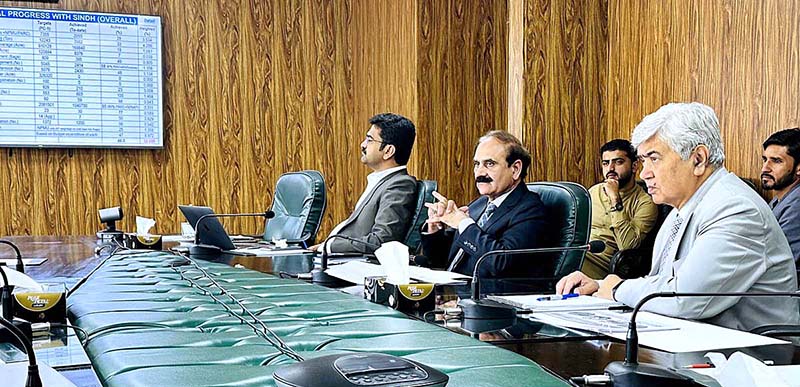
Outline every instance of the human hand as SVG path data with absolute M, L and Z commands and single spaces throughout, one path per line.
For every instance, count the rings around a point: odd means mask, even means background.
M 435 233 L 445 227 L 440 218 L 445 213 L 447 204 L 447 199 L 442 195 L 435 191 L 431 194 L 438 200 L 432 203 L 424 203 L 428 210 L 428 218 L 426 221 L 428 233 Z
M 577 293 L 583 295 L 591 295 L 597 291 L 599 287 L 598 282 L 585 275 L 585 274 L 579 271 L 576 271 L 560 279 L 556 285 L 556 294 L 562 295 L 560 294 Z
M 604 193 L 613 205 L 620 201 L 619 188 L 619 181 L 615 179 L 608 179 L 604 181 L 603 191 Z
M 433 195 L 438 202 L 425 204 L 428 209 L 428 233 L 438 232 L 445 225 L 455 228 L 457 228 L 461 220 L 468 218 L 468 207 L 464 206 L 460 207 L 452 200 L 450 200 L 434 190 Z
M 613 288 L 618 284 L 623 281 L 619 276 L 611 274 L 611 275 L 606 276 L 595 295 L 596 297 L 608 299 L 613 301 Z

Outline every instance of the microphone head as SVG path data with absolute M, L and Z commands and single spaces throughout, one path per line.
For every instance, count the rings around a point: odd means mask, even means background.
M 267 210 L 266 212 L 265 210 L 264 216 L 266 219 L 270 219 L 275 217 L 275 212 L 271 210 Z
M 600 253 L 604 251 L 606 246 L 604 242 L 599 240 L 594 240 L 589 242 L 589 247 L 588 251 L 592 253 Z

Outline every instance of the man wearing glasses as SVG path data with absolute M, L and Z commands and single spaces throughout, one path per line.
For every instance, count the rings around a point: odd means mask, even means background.
M 371 125 L 361 145 L 361 162 L 374 171 L 367 176 L 367 185 L 350 216 L 334 228 L 330 235 L 344 235 L 365 242 L 360 243 L 340 238 L 333 238 L 328 244 L 328 252 L 369 254 L 374 252 L 374 246 L 391 241 L 402 241 L 409 229 L 414 213 L 416 197 L 416 178 L 408 175 L 406 165 L 410 157 L 415 139 L 415 126 L 408 118 L 392 113 L 384 113 L 373 116 L 369 121 Z M 321 244 L 311 248 L 322 249 Z

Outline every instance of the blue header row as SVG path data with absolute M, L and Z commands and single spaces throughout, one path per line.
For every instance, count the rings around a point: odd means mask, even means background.
M 133 16 L 106 14 L 75 13 L 71 12 L 59 12 L 40 10 L 12 9 L 5 8 L 0 8 L 0 18 L 28 19 L 39 20 L 46 20 L 72 22 L 113 24 L 130 25 L 138 25 L 138 17 Z

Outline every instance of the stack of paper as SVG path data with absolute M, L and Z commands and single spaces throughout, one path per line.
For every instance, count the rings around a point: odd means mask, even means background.
M 351 261 L 344 264 L 329 267 L 326 272 L 330 275 L 352 283 L 363 284 L 365 277 L 374 276 L 385 276 L 386 274 L 382 266 L 358 261 Z M 426 268 L 411 266 L 413 267 L 409 267 L 410 274 L 410 278 L 419 282 L 439 284 L 463 284 L 471 278 L 462 274 L 445 271 L 436 271 Z
M 588 296 L 583 296 L 568 298 L 560 300 L 539 301 L 539 299 L 551 296 L 539 294 L 539 295 L 494 296 L 492 295 L 486 297 L 489 299 L 498 302 L 510 305 L 523 309 L 527 309 L 538 312 L 555 311 L 602 310 L 617 306 L 622 306 L 623 304 L 613 301 L 596 297 Z

